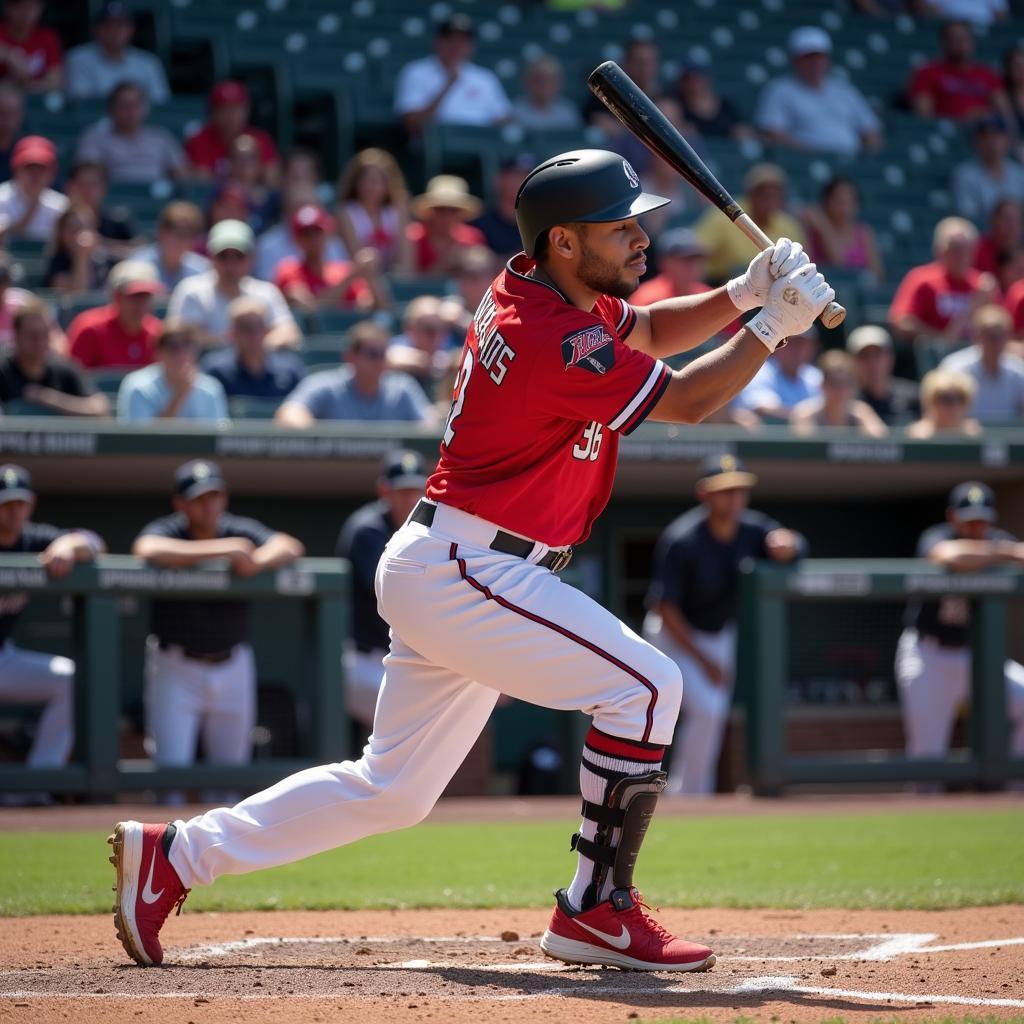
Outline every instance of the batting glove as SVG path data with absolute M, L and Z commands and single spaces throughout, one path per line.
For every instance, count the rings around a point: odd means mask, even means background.
M 744 274 L 727 282 L 726 288 L 731 300 L 738 310 L 745 311 L 762 306 L 767 300 L 769 291 L 775 280 L 786 276 L 810 261 L 801 244 L 782 236 L 771 248 L 759 253 L 753 258 Z
M 807 263 L 786 276 L 775 281 L 769 291 L 767 303 L 747 326 L 772 353 L 788 336 L 800 334 L 808 330 L 836 294 L 813 263 Z

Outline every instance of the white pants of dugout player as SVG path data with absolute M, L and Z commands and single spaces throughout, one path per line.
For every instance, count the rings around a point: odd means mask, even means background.
M 900 695 L 907 756 L 919 758 L 944 757 L 948 751 L 953 727 L 959 706 L 969 700 L 971 687 L 971 653 L 969 647 L 942 647 L 933 637 L 919 635 L 916 629 L 907 628 L 898 641 L 895 666 Z M 1008 712 L 1010 720 L 1010 749 L 1013 757 L 1024 757 L 1024 666 L 1007 659 L 1005 670 Z
M 377 599 L 394 635 L 371 737 L 361 759 L 304 770 L 230 808 L 218 808 L 178 826 L 169 859 L 185 887 L 210 883 L 221 874 L 236 874 L 294 861 L 374 834 L 413 825 L 428 813 L 483 729 L 501 691 L 547 708 L 585 710 L 596 727 L 609 735 L 661 745 L 671 741 L 679 709 L 681 681 L 677 666 L 591 599 L 536 563 L 547 555 L 547 546 L 538 543 L 527 560 L 488 549 L 497 528 L 480 519 L 440 505 L 431 527 L 409 522 L 393 536 L 377 568 Z
M 376 649 L 369 651 L 361 651 L 350 645 L 346 647 L 343 656 L 346 702 L 349 713 L 356 721 L 367 726 L 372 724 L 384 673 L 384 660 L 388 652 L 382 649 Z
M 252 734 L 256 718 L 256 673 L 252 648 L 247 644 L 236 645 L 227 661 L 208 663 L 187 657 L 179 647 L 160 648 L 155 637 L 149 637 L 146 648 L 146 687 L 144 696 L 147 732 L 153 743 L 154 760 L 163 765 L 189 765 L 195 761 L 197 739 L 201 730 L 205 759 L 211 763 L 235 764 L 248 762 L 251 756 Z
M 710 680 L 701 665 L 675 642 L 664 626 L 661 616 L 655 613 L 648 613 L 643 624 L 643 636 L 671 658 L 680 669 L 683 679 L 682 715 L 673 748 L 670 774 L 665 792 L 674 794 L 705 795 L 714 793 L 717 766 L 723 734 L 730 710 L 735 662 L 736 630 L 734 622 L 727 624 L 721 631 L 713 633 L 691 629 L 691 635 L 696 646 L 706 657 L 721 666 L 727 678 L 720 687 Z
M 67 658 L 19 648 L 9 641 L 0 647 L 0 703 L 33 705 L 45 704 L 27 760 L 30 767 L 53 767 L 63 765 L 69 757 L 73 742 L 73 704 L 75 663 Z

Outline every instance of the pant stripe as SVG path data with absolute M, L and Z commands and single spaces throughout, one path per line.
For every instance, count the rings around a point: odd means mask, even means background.
M 641 742 L 648 743 L 653 726 L 653 715 L 658 695 L 655 685 L 635 670 L 604 650 L 560 625 L 543 618 L 517 605 L 494 593 L 487 587 L 468 574 L 465 559 L 458 557 L 458 545 L 453 542 L 450 547 L 450 558 L 456 561 L 463 579 L 481 593 L 488 600 L 492 600 L 502 607 L 562 635 L 606 660 L 641 683 L 648 691 L 650 696 L 646 713 L 646 723 Z

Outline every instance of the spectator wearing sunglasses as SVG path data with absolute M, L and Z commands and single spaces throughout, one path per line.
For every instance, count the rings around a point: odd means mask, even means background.
M 907 428 L 908 438 L 925 439 L 943 436 L 977 436 L 981 431 L 980 423 L 968 415 L 976 389 L 973 379 L 965 374 L 940 367 L 924 375 L 920 387 L 922 416 Z
M 817 361 L 821 374 L 821 394 L 799 402 L 791 412 L 790 422 L 794 432 L 805 435 L 814 433 L 819 427 L 834 427 L 850 429 L 869 437 L 884 437 L 887 433 L 887 427 L 871 406 L 857 397 L 857 366 L 853 357 L 849 353 L 838 350 L 829 350 Z
M 156 361 L 151 365 L 128 374 L 121 383 L 117 398 L 117 419 L 122 422 L 145 422 L 168 419 L 183 419 L 224 422 L 229 419 L 226 398 L 222 385 L 214 378 L 199 371 L 197 363 L 198 347 L 198 332 L 192 325 L 168 319 L 156 344 Z
M 385 369 L 389 336 L 381 326 L 371 321 L 363 321 L 350 331 L 351 343 L 345 357 L 345 366 L 310 374 L 287 397 L 275 415 L 275 421 L 282 426 L 301 429 L 309 428 L 318 420 L 342 421 L 394 421 L 417 422 L 430 426 L 437 425 L 438 415 L 421 388 L 408 374 Z
M 232 301 L 242 296 L 260 299 L 267 307 L 270 326 L 266 344 L 271 348 L 297 345 L 301 340 L 301 333 L 281 291 L 272 283 L 259 280 L 251 275 L 255 238 L 251 228 L 242 221 L 229 219 L 218 222 L 210 231 L 207 248 L 213 263 L 212 270 L 184 279 L 171 293 L 168 308 L 168 318 L 181 320 L 197 327 L 200 346 L 204 348 L 227 344 L 230 340 L 229 308 Z

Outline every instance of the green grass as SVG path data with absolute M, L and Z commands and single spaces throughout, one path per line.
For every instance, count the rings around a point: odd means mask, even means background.
M 1024 902 L 1024 814 L 1012 811 L 938 813 L 923 811 L 912 814 L 770 816 L 655 820 L 640 857 L 636 879 L 653 904 L 662 906 L 944 908 Z M 198 910 L 325 908 L 550 906 L 552 888 L 568 882 L 576 862 L 567 845 L 574 823 L 427 825 L 367 840 L 299 863 L 239 877 L 227 877 L 191 895 L 188 908 Z M 103 832 L 0 834 L 0 915 L 108 912 L 113 875 Z

